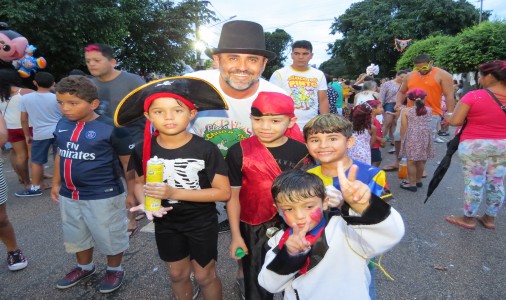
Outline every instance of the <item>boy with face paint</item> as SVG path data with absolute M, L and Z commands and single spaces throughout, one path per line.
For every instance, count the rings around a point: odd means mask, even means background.
M 227 205 L 227 209 L 231 229 L 232 239 L 229 249 L 231 257 L 237 260 L 242 258 L 236 255 L 237 249 L 241 248 L 246 255 L 242 259 L 244 271 L 245 299 L 273 299 L 273 296 L 258 285 L 257 278 L 264 260 L 266 252 L 265 244 L 267 241 L 266 232 L 269 227 L 278 227 L 283 222 L 277 214 L 270 190 L 273 181 L 282 171 L 292 169 L 308 154 L 307 149 L 302 142 L 302 135 L 296 123 L 296 118 L 294 114 L 294 103 L 291 97 L 281 93 L 271 92 L 261 92 L 251 105 L 251 120 L 254 136 L 241 141 L 230 148 L 226 159 L 229 167 L 229 176 L 232 188 L 231 198 Z
M 327 210 L 324 201 L 326 193 L 322 180 L 316 175 L 299 170 L 294 170 L 282 173 L 273 183 L 272 194 L 279 212 L 290 228 L 279 232 L 267 242 L 270 248 L 266 256 L 264 264 L 258 278 L 260 286 L 273 293 L 284 292 L 284 299 L 328 299 L 334 294 L 343 299 L 370 299 L 368 290 L 371 278 L 367 266 L 370 258 L 387 251 L 400 241 L 404 233 L 404 224 L 399 213 L 371 192 L 368 185 L 356 179 L 358 169 L 356 165 L 352 166 L 346 176 L 342 162 L 337 162 L 338 177 L 344 202 L 342 215 Z

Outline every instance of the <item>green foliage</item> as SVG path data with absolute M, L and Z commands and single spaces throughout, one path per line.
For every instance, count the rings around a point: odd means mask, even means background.
M 263 73 L 263 77 L 269 79 L 274 72 L 278 69 L 282 68 L 284 61 L 288 58 L 284 54 L 286 49 L 289 48 L 292 42 L 292 38 L 287 32 L 282 29 L 276 29 L 273 33 L 265 32 L 264 35 L 265 35 L 266 49 L 273 52 L 277 55 L 275 59 L 271 61 L 269 61 Z
M 365 72 L 368 65 L 374 63 L 380 66 L 380 76 L 391 75 L 395 72 L 395 65 L 401 54 L 394 50 L 394 38 L 420 40 L 434 34 L 453 35 L 459 33 L 462 29 L 477 23 L 479 18 L 479 11 L 470 3 L 464 0 L 455 1 L 451 0 L 366 0 L 353 4 L 345 13 L 335 20 L 331 27 L 331 34 L 340 32 L 344 38 L 336 40 L 331 50 L 333 57 L 339 56 L 345 61 L 348 74 L 355 75 Z M 484 19 L 488 18 L 490 12 L 484 12 Z
M 427 54 L 431 56 L 434 60 L 436 65 L 440 66 L 439 57 L 436 53 L 438 52 L 440 45 L 444 45 L 455 39 L 454 37 L 439 35 L 435 36 L 432 36 L 424 40 L 416 41 L 406 49 L 403 53 L 401 58 L 397 61 L 396 68 L 397 72 L 402 69 L 409 69 L 413 68 L 413 62 L 415 58 L 419 55 L 423 54 Z
M 339 77 L 347 78 L 351 77 L 347 74 L 346 63 L 339 57 L 332 57 L 332 58 L 322 63 L 319 67 L 320 70 L 329 75 L 332 77 L 338 78 Z
M 92 1 L 72 0 L 17 0 L 15 1 L 1 1 L 0 6 L 0 21 L 8 23 L 11 28 L 26 37 L 30 44 L 34 44 L 38 49 L 35 55 L 45 57 L 48 63 L 47 70 L 59 78 L 66 75 L 71 69 L 78 68 L 85 70 L 83 48 L 89 43 L 103 43 L 111 45 L 115 50 L 120 68 L 136 73 L 158 72 L 172 75 L 178 72 L 183 62 L 194 60 L 193 39 L 196 21 L 202 24 L 216 20 L 213 12 L 206 8 L 206 1 L 186 0 L 176 5 L 171 1 L 165 0 L 96 0 Z
M 451 73 L 460 73 L 475 70 L 478 65 L 484 62 L 498 59 L 502 60 L 506 60 L 506 21 L 500 22 L 485 22 L 479 25 L 465 30 L 447 43 L 441 44 L 437 51 L 437 55 L 440 66 Z

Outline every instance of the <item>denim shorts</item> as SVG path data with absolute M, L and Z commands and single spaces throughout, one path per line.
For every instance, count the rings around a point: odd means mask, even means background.
M 388 102 L 390 103 L 385 103 L 383 106 L 385 114 L 387 112 L 393 112 L 391 113 L 395 112 L 395 107 L 396 103 L 392 102 Z
M 124 193 L 113 197 L 95 200 L 75 200 L 59 195 L 59 202 L 63 231 L 63 237 L 65 248 L 68 253 L 77 253 L 94 247 L 103 254 L 110 256 L 118 254 L 128 249 L 129 245 L 129 241 L 127 230 L 126 194 Z
M 51 139 L 37 140 L 33 140 L 32 142 L 31 153 L 31 162 L 38 164 L 43 164 L 47 163 L 48 159 L 49 148 L 52 147 L 53 159 L 54 159 L 57 149 L 56 143 L 55 142 L 55 138 L 49 138 Z

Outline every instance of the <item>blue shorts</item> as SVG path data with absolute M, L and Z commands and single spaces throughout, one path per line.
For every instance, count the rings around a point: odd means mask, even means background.
M 129 238 L 127 232 L 127 224 L 126 193 L 109 198 L 94 200 L 75 200 L 59 195 L 59 202 L 63 231 L 63 237 L 65 248 L 68 253 L 77 253 L 94 247 L 103 254 L 109 256 L 116 255 L 123 252 L 129 248 Z
M 385 114 L 387 112 L 393 112 L 391 113 L 395 112 L 395 107 L 396 103 L 390 102 L 389 103 L 385 103 L 383 106 Z
M 52 147 L 53 152 L 53 159 L 54 159 L 57 149 L 56 143 L 55 142 L 55 138 L 49 138 L 51 139 L 37 140 L 33 140 L 32 142 L 31 153 L 31 161 L 32 163 L 41 164 L 41 165 L 47 163 L 48 159 L 49 148 Z
M 379 148 L 371 148 L 371 161 L 372 163 L 376 162 L 380 162 L 382 161 L 382 157 L 381 152 Z

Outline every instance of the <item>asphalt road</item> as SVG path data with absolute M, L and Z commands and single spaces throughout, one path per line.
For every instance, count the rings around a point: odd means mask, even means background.
M 504 211 L 500 212 L 495 232 L 479 226 L 474 230 L 461 229 L 446 222 L 443 217 L 452 214 L 461 215 L 463 182 L 458 158 L 454 157 L 452 165 L 442 183 L 427 204 L 423 204 L 427 187 L 422 188 L 416 193 L 400 190 L 396 173 L 388 173 L 389 184 L 396 198 L 393 205 L 403 216 L 406 227 L 406 234 L 400 244 L 383 256 L 382 265 L 396 281 L 391 281 L 378 270 L 376 277 L 377 299 L 506 299 L 505 282 L 506 257 L 504 249 L 506 244 L 506 226 Z M 0 299 L 172 299 L 166 267 L 157 255 L 153 233 L 146 228 L 131 239 L 130 247 L 125 256 L 124 265 L 126 272 L 125 282 L 119 290 L 109 295 L 99 294 L 98 287 L 106 266 L 104 256 L 96 252 L 94 260 L 99 272 L 91 278 L 67 290 L 57 290 L 55 284 L 75 263 L 73 255 L 67 254 L 64 250 L 59 209 L 50 199 L 48 190 L 40 197 L 16 198 L 13 193 L 22 188 L 8 162 L 7 156 L 2 155 L 5 162 L 4 170 L 9 186 L 8 214 L 15 229 L 19 245 L 29 260 L 28 267 L 22 271 L 12 272 L 8 270 L 5 259 L 0 262 Z M 229 232 L 219 235 L 219 249 L 218 274 L 222 281 L 224 299 L 240 299 L 239 291 L 235 283 L 236 262 L 228 257 Z M 387 153 L 388 146 L 383 150 L 384 166 L 393 161 L 394 157 Z M 437 157 L 442 158 L 445 148 L 445 144 L 435 144 Z M 435 160 L 427 162 L 427 171 L 431 174 L 437 165 Z M 335 291 L 328 299 L 339 299 L 339 291 Z M 49 174 L 53 168 L 51 164 L 46 170 Z M 6 250 L 0 242 L 0 253 Z M 149 223 L 145 219 L 141 225 Z M 428 186 L 429 178 L 424 183 Z

